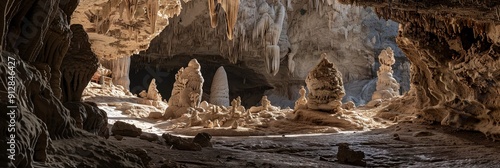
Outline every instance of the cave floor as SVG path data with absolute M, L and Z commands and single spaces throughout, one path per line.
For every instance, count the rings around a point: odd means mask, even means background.
M 365 152 L 365 159 L 368 167 L 423 167 L 427 166 L 434 167 L 497 167 L 500 163 L 500 142 L 493 142 L 489 140 L 481 133 L 456 130 L 450 127 L 421 125 L 409 123 L 401 123 L 385 129 L 381 129 L 365 132 L 357 132 L 315 135 L 292 135 L 256 137 L 212 137 L 213 148 L 205 148 L 201 151 L 184 151 L 171 149 L 160 142 L 153 143 L 136 138 L 126 137 L 120 141 L 111 136 L 108 140 L 120 147 L 135 147 L 145 149 L 152 160 L 148 166 L 152 167 L 160 167 L 168 163 L 174 163 L 183 167 L 350 167 L 350 165 L 340 164 L 336 158 L 338 143 L 348 143 L 351 149 Z M 399 137 L 399 140 L 394 139 L 396 133 Z

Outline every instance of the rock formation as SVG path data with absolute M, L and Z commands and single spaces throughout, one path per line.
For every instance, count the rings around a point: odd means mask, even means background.
M 321 60 L 314 69 L 310 71 L 305 81 L 309 91 L 307 105 L 308 109 L 324 111 L 332 113 L 335 113 L 341 110 L 341 100 L 345 94 L 342 79 L 342 75 L 336 68 L 326 57 L 326 53 L 324 53 Z
M 372 101 L 382 100 L 391 98 L 399 95 L 399 83 L 394 79 L 393 74 L 392 66 L 395 62 L 393 50 L 389 47 L 386 49 L 381 51 L 380 55 L 379 56 L 380 67 L 377 73 L 378 79 L 377 78 L 376 90 L 373 94 L 372 97 Z M 373 104 L 373 102 L 369 102 L 368 104 Z
M 300 97 L 295 103 L 294 109 L 296 110 L 299 109 L 307 108 L 307 104 L 306 91 L 304 87 L 302 85 L 301 88 L 299 91 Z
M 156 80 L 154 79 L 153 78 L 148 88 L 147 95 L 147 99 L 158 101 L 162 101 L 162 98 L 158 91 L 156 83 Z
M 217 70 L 213 78 L 212 83 L 210 95 L 210 103 L 214 104 L 215 105 L 225 106 L 229 106 L 229 87 L 226 72 L 222 66 L 217 69 Z
M 205 1 L 190 1 L 182 4 L 182 13 L 170 19 L 169 24 L 151 43 L 150 47 L 145 51 L 133 57 L 133 71 L 147 70 L 147 66 L 157 67 L 163 72 L 174 73 L 178 69 L 178 65 L 168 63 L 189 55 L 201 62 L 213 62 L 217 67 L 204 70 L 203 74 L 214 73 L 219 65 L 223 65 L 228 75 L 229 81 L 233 87 L 229 91 L 237 94 L 231 95 L 230 99 L 234 99 L 237 95 L 241 96 L 246 108 L 254 105 L 265 95 L 277 105 L 292 107 L 299 95 L 295 91 L 305 84 L 303 80 L 315 64 L 317 59 L 321 53 L 329 53 L 329 59 L 337 65 L 338 70 L 342 73 L 346 91 L 346 101 L 351 100 L 357 104 L 364 104 L 370 100 L 375 87 L 375 83 L 368 83 L 374 76 L 373 69 L 376 53 L 388 46 L 394 49 L 395 56 L 398 60 L 394 69 L 394 76 L 399 81 L 409 78 L 402 75 L 410 75 L 400 72 L 408 69 L 398 68 L 406 59 L 393 40 L 397 33 L 398 23 L 378 18 L 375 13 L 369 8 L 341 4 L 334 1 L 317 1 L 286 1 L 264 0 L 254 0 L 250 1 L 240 1 L 238 18 L 234 28 L 234 35 L 233 40 L 228 41 L 226 33 L 226 23 L 219 21 L 217 28 L 213 29 L 209 14 L 209 4 Z M 401 83 L 402 92 L 406 92 L 409 85 L 409 80 Z M 222 19 L 223 9 L 219 7 L 219 11 L 212 18 Z M 368 84 L 373 85 L 373 89 L 362 91 L 363 87 Z M 216 10 L 217 5 L 213 5 L 210 9 Z M 258 90 L 268 90 L 265 94 Z M 280 54 L 275 54 L 278 48 Z M 254 89 L 260 86 L 264 89 Z M 284 18 L 280 24 L 282 15 Z M 166 92 L 165 97 L 170 94 Z
M 63 63 L 61 67 L 62 75 L 61 86 L 63 93 L 62 97 L 62 101 L 66 102 L 69 101 L 81 101 L 82 94 L 84 89 L 87 85 L 98 68 L 98 60 L 95 54 L 91 50 L 90 46 L 91 46 L 90 42 L 88 41 L 88 37 L 82 26 L 83 25 L 71 25 L 71 31 L 73 32 L 73 36 L 69 49 L 64 58 Z
M 92 50 L 97 54 L 99 58 L 108 60 L 117 58 L 126 57 L 145 49 L 149 46 L 149 41 L 168 25 L 168 18 L 178 15 L 182 9 L 180 0 L 154 0 L 150 1 L 130 0 L 111 0 L 109 1 L 82 1 L 76 9 L 72 19 L 72 24 L 82 24 L 86 29 L 92 39 Z
M 125 89 L 129 89 L 130 80 L 129 77 L 130 63 L 131 59 L 130 56 L 125 56 L 127 57 L 123 57 L 105 60 L 101 60 L 102 65 L 112 71 L 112 79 L 114 84 L 119 85 L 125 88 Z
M 411 62 L 411 77 L 412 85 L 409 97 L 403 97 L 412 103 L 394 109 L 401 113 L 414 108 L 420 121 L 448 125 L 467 130 L 477 130 L 483 132 L 490 138 L 498 140 L 500 133 L 500 100 L 498 96 L 500 92 L 499 79 L 500 72 L 499 35 L 499 28 L 498 9 L 500 2 L 496 1 L 472 1 L 468 0 L 458 1 L 438 1 L 424 5 L 414 0 L 389 3 L 372 0 L 340 0 L 344 3 L 353 3 L 375 7 L 377 14 L 383 17 L 392 19 L 400 23 L 399 35 L 396 40 Z
M 220 4 L 220 5 L 225 12 L 226 22 L 227 28 L 226 26 L 227 35 L 227 39 L 232 40 L 234 36 L 233 32 L 235 27 L 238 16 L 239 10 L 240 0 L 220 0 L 220 2 L 217 0 L 208 0 L 208 6 L 210 18 L 211 26 L 212 28 L 216 28 L 218 24 L 217 12 L 217 5 Z
M 203 92 L 202 88 L 204 80 L 200 72 L 201 68 L 200 64 L 198 63 L 196 59 L 192 59 L 188 64 L 187 68 L 181 68 L 176 75 L 176 82 L 174 83 L 174 87 L 172 91 L 172 94 L 168 102 L 169 107 L 166 110 L 165 114 L 165 118 L 177 118 L 186 113 L 189 107 L 193 107 L 195 108 L 199 106 L 201 101 L 201 96 Z

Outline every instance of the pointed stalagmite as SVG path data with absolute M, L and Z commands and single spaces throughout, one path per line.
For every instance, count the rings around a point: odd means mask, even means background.
M 217 70 L 212 81 L 212 83 L 210 95 L 210 103 L 217 105 L 224 106 L 229 106 L 229 89 L 227 77 L 225 69 L 221 65 Z
M 342 74 L 335 68 L 334 64 L 329 61 L 326 57 L 326 53 L 322 54 L 322 58 L 323 57 L 319 64 L 310 72 L 305 81 L 307 86 L 309 90 L 307 106 L 309 109 L 325 111 L 335 113 L 342 109 L 340 106 L 342 105 L 341 101 L 345 93 L 342 80 Z
M 151 100 L 160 101 L 162 100 L 162 98 L 157 88 L 156 81 L 157 80 L 153 79 L 152 80 L 148 88 L 147 94 L 147 98 Z

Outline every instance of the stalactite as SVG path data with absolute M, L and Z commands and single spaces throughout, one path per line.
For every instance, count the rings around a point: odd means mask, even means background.
M 217 6 L 216 0 L 208 0 L 208 4 L 209 10 L 210 20 L 211 26 L 212 28 L 216 28 L 218 24 L 217 15 L 216 4 Z
M 156 22 L 158 14 L 157 15 L 159 8 L 159 4 L 158 0 L 150 0 L 146 3 L 148 3 L 148 7 L 147 12 L 149 20 L 149 21 L 151 28 L 151 33 L 154 33 L 156 29 Z
M 238 16 L 238 15 L 240 0 L 221 0 L 221 5 L 224 10 L 225 10 L 226 14 L 227 32 L 227 36 L 229 40 L 232 40 L 234 35 L 233 36 L 233 32 Z

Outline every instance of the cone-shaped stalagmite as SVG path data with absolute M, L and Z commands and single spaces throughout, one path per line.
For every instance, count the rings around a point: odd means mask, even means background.
M 335 68 L 334 64 L 326 59 L 326 53 L 324 53 L 321 62 L 310 72 L 305 81 L 307 86 L 309 90 L 307 106 L 309 109 L 327 111 L 335 113 L 339 110 L 341 105 L 342 105 L 341 101 L 345 93 L 342 80 L 342 76 L 340 72 Z
M 210 103 L 217 105 L 225 106 L 229 106 L 229 89 L 227 77 L 225 69 L 221 66 L 217 70 L 212 81 L 212 83 L 210 95 Z

